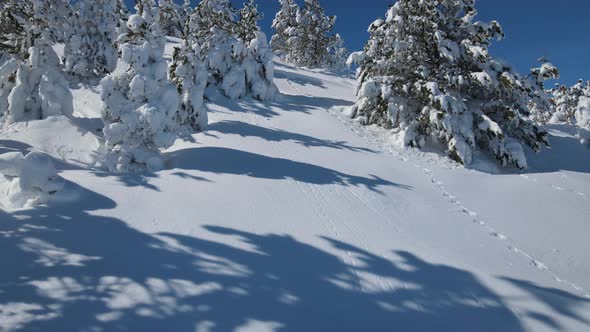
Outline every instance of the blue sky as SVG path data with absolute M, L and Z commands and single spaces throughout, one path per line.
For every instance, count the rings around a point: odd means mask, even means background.
M 492 54 L 502 58 L 513 64 L 521 73 L 525 73 L 536 64 L 535 60 L 544 55 L 561 70 L 561 82 L 572 85 L 580 78 L 590 81 L 590 0 L 480 0 L 475 4 L 479 12 L 478 20 L 498 20 L 503 27 L 507 38 L 492 45 Z M 376 19 L 384 16 L 387 6 L 395 2 L 392 0 L 323 0 L 322 3 L 327 13 L 338 17 L 336 29 L 342 36 L 350 50 L 360 50 L 369 36 L 366 31 L 369 24 Z M 260 24 L 264 31 L 270 35 L 270 25 L 279 6 L 277 0 L 258 0 L 259 7 L 266 17 Z M 231 0 L 238 7 L 244 0 Z

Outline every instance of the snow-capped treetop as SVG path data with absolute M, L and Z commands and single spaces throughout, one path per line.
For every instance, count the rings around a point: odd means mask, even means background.
M 306 0 L 302 9 L 293 0 L 281 0 L 281 9 L 276 15 L 272 27 L 275 32 L 271 40 L 272 50 L 286 61 L 295 65 L 309 67 L 321 67 L 337 69 L 343 69 L 348 53 L 344 46 L 341 36 L 333 32 L 336 16 L 326 16 L 319 0 Z
M 256 38 L 256 32 L 260 30 L 258 26 L 258 21 L 264 17 L 263 14 L 258 11 L 258 6 L 254 0 L 248 0 L 238 12 L 239 17 L 236 34 L 243 42 L 248 42 Z
M 80 1 L 75 4 L 75 13 L 71 16 L 66 44 L 64 50 L 65 65 L 67 70 L 72 74 L 82 77 L 87 77 L 95 74 L 100 76 L 105 75 L 111 72 L 115 69 L 117 62 L 117 50 L 115 46 L 117 35 L 116 27 L 119 22 L 117 11 L 117 4 L 116 0 L 95 0 L 91 1 Z
M 530 76 L 532 78 L 527 83 L 526 90 L 529 91 L 529 98 L 530 96 L 529 106 L 531 114 L 531 118 L 535 121 L 541 123 L 546 123 L 550 118 L 554 109 L 554 106 L 551 100 L 551 97 L 545 87 L 545 80 L 558 79 L 560 74 L 558 69 L 554 65 L 550 63 L 543 57 L 541 66 L 536 68 L 532 68 Z
M 347 60 L 350 54 L 344 45 L 344 42 L 342 38 L 339 34 L 335 34 L 328 45 L 328 56 L 326 62 L 326 67 L 339 71 L 345 69 L 347 66 Z
M 190 17 L 188 32 L 188 36 L 192 43 L 198 44 L 204 57 L 210 50 L 223 43 L 233 36 L 236 29 L 235 16 L 236 18 L 236 10 L 228 0 L 202 0 L 195 8 Z
M 296 2 L 293 0 L 279 0 L 281 8 L 276 14 L 272 24 L 272 29 L 276 32 L 271 38 L 271 42 L 270 42 L 273 52 L 279 55 L 283 55 L 289 52 L 288 41 L 291 36 L 292 28 L 297 25 L 296 16 L 297 18 L 297 13 L 300 9 Z
M 9 54 L 23 59 L 27 59 L 29 49 L 32 45 L 31 27 L 33 18 L 32 13 L 33 10 L 31 1 L 11 0 L 7 0 L 0 3 L 0 54 Z
M 176 37 L 181 37 L 183 28 L 181 9 L 173 0 L 160 0 L 158 4 L 159 8 L 159 18 L 158 22 L 164 34 L 169 36 Z

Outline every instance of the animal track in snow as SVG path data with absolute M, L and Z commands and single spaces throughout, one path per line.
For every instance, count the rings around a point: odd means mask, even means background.
M 422 168 L 423 172 L 429 177 L 432 184 L 444 197 L 448 198 L 450 203 L 458 207 L 461 212 L 470 217 L 473 222 L 485 228 L 491 236 L 502 241 L 512 242 L 509 237 L 495 230 L 484 221 L 480 219 L 478 214 L 464 206 L 455 196 L 448 192 L 444 184 L 436 179 L 431 170 L 415 163 L 415 168 Z M 349 119 L 345 120 L 341 119 L 333 110 L 329 109 L 330 113 L 343 123 L 355 133 L 380 147 L 382 151 L 388 152 L 404 162 L 411 160 L 397 151 L 393 150 L 391 146 L 384 141 L 375 138 L 375 134 L 363 128 L 365 134 L 361 134 L 356 128 L 359 127 L 351 124 Z M 546 265 L 520 249 L 508 245 L 508 249 L 525 258 L 530 262 L 530 264 L 539 270 L 544 270 L 551 274 L 554 280 L 559 283 L 567 285 L 580 293 L 585 297 L 590 298 L 590 294 L 580 286 L 559 277 Z M 538 183 L 538 179 L 522 173 L 521 177 L 533 183 Z M 413 156 L 417 157 L 422 156 L 426 162 L 434 162 L 433 158 L 416 152 Z M 587 199 L 586 194 L 574 190 L 566 189 L 585 199 Z M 555 190 L 564 189 L 558 186 L 553 186 Z

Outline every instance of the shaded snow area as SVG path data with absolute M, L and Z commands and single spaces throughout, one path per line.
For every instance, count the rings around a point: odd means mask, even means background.
M 477 154 L 470 169 L 457 166 L 439 153 L 400 149 L 381 128 L 362 127 L 344 115 L 354 100 L 355 80 L 328 73 L 298 69 L 276 62 L 275 81 L 282 94 L 273 101 L 229 100 L 221 96 L 209 102 L 209 128 L 205 132 L 178 139 L 165 154 L 165 169 L 156 173 L 112 174 L 101 167 L 102 150 L 99 83 L 71 87 L 75 115 L 70 119 L 58 115 L 41 121 L 12 124 L 0 130 L 0 188 L 2 192 L 0 216 L 0 331 L 401 331 L 532 331 L 590 331 L 590 151 L 578 142 L 576 131 L 566 126 L 549 127 L 552 148 L 538 155 L 529 153 L 527 171 L 501 169 Z M 35 183 L 22 187 L 21 173 L 33 170 Z M 4 194 L 12 187 L 19 199 L 11 203 Z M 15 209 L 13 205 L 24 206 L 47 202 L 31 208 Z

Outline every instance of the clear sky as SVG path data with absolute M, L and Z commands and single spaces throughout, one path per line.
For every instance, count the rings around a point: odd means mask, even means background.
M 521 73 L 525 73 L 536 64 L 535 60 L 544 55 L 561 70 L 561 82 L 571 85 L 581 78 L 590 81 L 590 0 L 480 0 L 475 3 L 479 13 L 478 20 L 496 20 L 502 25 L 506 34 L 506 38 L 492 46 L 492 54 L 502 58 L 513 64 Z M 338 16 L 336 31 L 342 35 L 349 50 L 361 50 L 368 37 L 367 28 L 370 23 L 379 17 L 383 17 L 389 5 L 393 4 L 395 0 L 323 0 L 322 2 L 327 14 Z M 276 12 L 279 8 L 278 0 L 258 0 L 260 10 L 266 15 L 260 24 L 264 31 L 271 35 L 270 26 Z M 231 0 L 238 7 L 244 0 Z M 134 0 L 128 0 L 131 4 Z M 304 0 L 298 0 L 301 4 Z

